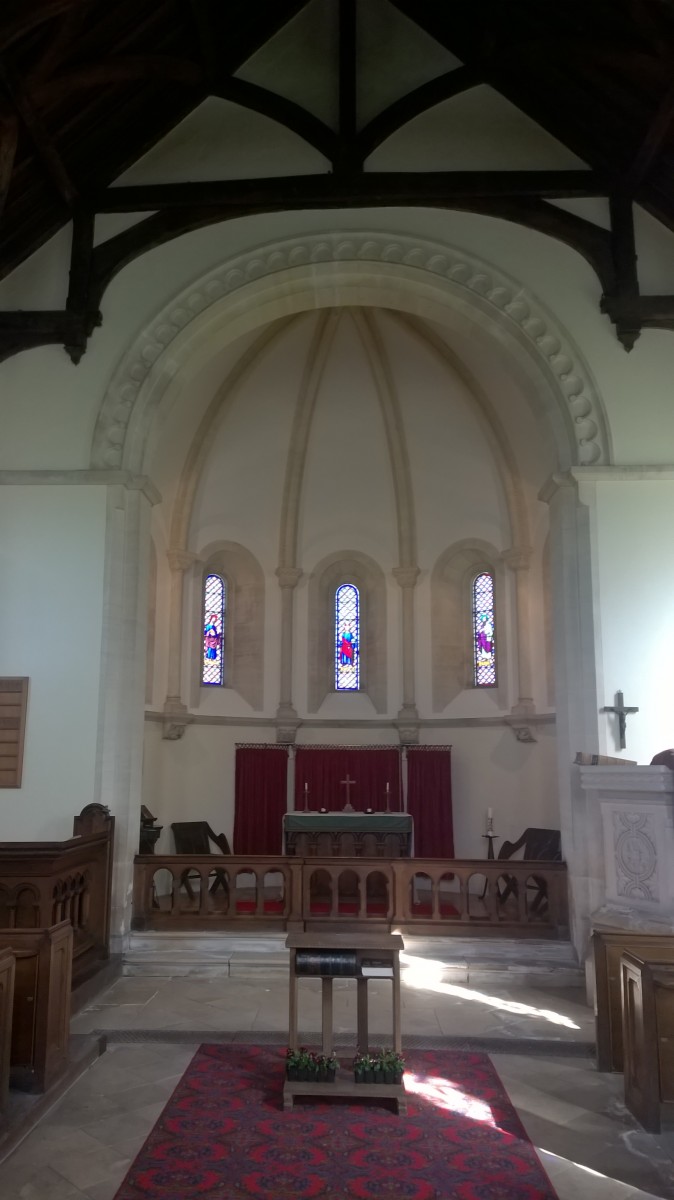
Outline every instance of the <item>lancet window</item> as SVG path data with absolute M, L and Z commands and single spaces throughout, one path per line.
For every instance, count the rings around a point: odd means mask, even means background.
M 353 584 L 343 583 L 336 589 L 334 606 L 335 616 L 335 689 L 342 691 L 359 691 L 360 681 L 360 601 L 358 589 Z
M 494 577 L 491 572 L 482 572 L 475 577 L 472 587 L 473 662 L 474 676 L 475 687 L 493 687 L 497 685 L 495 623 Z
M 226 607 L 226 583 L 222 576 L 215 574 L 210 574 L 205 577 L 203 592 L 203 644 L 201 681 L 203 685 L 222 685 L 224 681 L 224 646 Z

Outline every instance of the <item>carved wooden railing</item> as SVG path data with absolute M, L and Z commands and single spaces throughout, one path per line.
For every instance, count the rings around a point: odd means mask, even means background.
M 103 806 L 91 803 L 74 819 L 73 837 L 63 842 L 0 842 L 0 929 L 28 929 L 49 927 L 69 919 L 73 928 L 73 987 L 94 973 L 109 954 L 109 939 L 114 820 Z
M 362 922 L 430 934 L 457 931 L 470 934 L 564 937 L 568 935 L 567 875 L 565 863 L 547 862 L 423 859 L 310 858 L 201 855 L 197 856 L 137 856 L 135 860 L 134 929 L 189 929 L 247 926 L 298 930 L 326 922 L 344 927 Z

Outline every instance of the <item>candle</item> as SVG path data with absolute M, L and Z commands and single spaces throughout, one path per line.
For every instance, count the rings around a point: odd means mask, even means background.
M 487 816 L 488 820 L 491 820 L 493 816 L 493 810 L 490 806 L 487 811 Z
M 386 793 L 389 794 L 390 792 L 390 785 L 388 781 L 387 780 L 386 787 Z
M 305 780 L 304 789 L 305 793 L 309 792 L 308 791 L 308 784 Z

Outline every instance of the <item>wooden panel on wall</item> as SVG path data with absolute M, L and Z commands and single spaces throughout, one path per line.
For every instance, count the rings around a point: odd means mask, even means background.
M 0 787 L 17 788 L 21 786 L 28 685 L 28 677 L 0 677 Z
M 10 949 L 0 949 L 0 1117 L 5 1114 L 8 1106 L 13 1002 L 14 995 L 15 961 L 14 955 Z

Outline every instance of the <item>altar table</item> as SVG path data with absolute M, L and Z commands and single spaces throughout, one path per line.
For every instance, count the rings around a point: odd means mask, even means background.
M 410 857 L 412 848 L 413 819 L 409 814 L 380 812 L 370 814 L 359 812 L 296 812 L 285 814 L 283 824 L 285 854 L 303 857 L 317 856 L 366 857 Z

